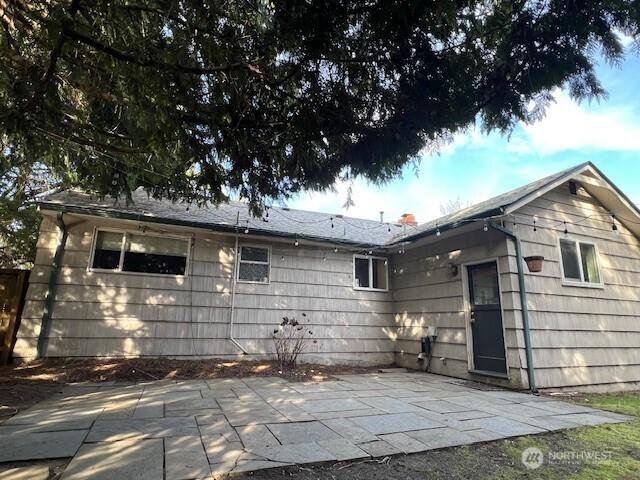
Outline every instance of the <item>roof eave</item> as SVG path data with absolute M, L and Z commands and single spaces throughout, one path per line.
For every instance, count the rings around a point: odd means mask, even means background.
M 560 177 L 541 186 L 534 191 L 528 194 L 523 196 L 507 205 L 504 206 L 504 213 L 508 215 L 521 208 L 537 198 L 556 188 L 590 167 L 597 169 L 591 162 L 585 162 L 570 170 Z
M 429 229 L 388 243 L 384 246 L 391 247 L 401 245 L 407 242 L 415 241 L 432 235 L 436 235 L 438 230 L 442 233 L 443 232 L 455 229 L 476 221 L 480 221 L 491 217 L 502 216 L 504 212 L 504 207 L 497 207 L 479 213 L 470 217 L 448 223 L 440 224 Z
M 73 205 L 64 205 L 59 203 L 42 201 L 37 203 L 41 210 L 46 210 L 81 215 L 95 216 L 104 218 L 136 221 L 178 226 L 208 230 L 216 233 L 239 234 L 244 228 L 240 226 L 198 222 L 159 217 L 129 213 L 106 209 L 87 207 L 81 207 Z M 251 227 L 251 232 L 255 235 L 278 238 L 296 239 L 353 247 L 368 248 L 376 250 L 386 248 L 385 244 L 362 243 L 349 240 L 340 240 L 324 237 L 261 229 L 256 227 Z

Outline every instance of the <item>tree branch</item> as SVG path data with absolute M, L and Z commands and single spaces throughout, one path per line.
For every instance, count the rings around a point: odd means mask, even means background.
M 55 70 L 58 59 L 62 51 L 66 38 L 65 32 L 67 28 L 63 25 L 63 29 L 54 48 L 51 53 L 48 67 L 42 79 L 42 91 L 46 90 L 46 88 Z M 80 0 L 72 0 L 70 7 L 70 17 L 73 18 L 78 10 L 79 6 Z
M 35 129 L 44 134 L 58 141 L 65 142 L 70 142 L 77 145 L 83 146 L 87 146 L 104 151 L 109 151 L 114 153 L 129 154 L 149 153 L 150 152 L 140 149 L 106 144 L 78 137 L 74 135 L 66 135 L 50 131 L 36 126 Z
M 115 48 L 109 45 L 104 44 L 93 38 L 80 32 L 73 30 L 69 30 L 65 32 L 67 36 L 87 45 L 118 60 L 145 68 L 151 67 L 168 71 L 177 71 L 183 73 L 199 75 L 206 75 L 242 69 L 261 75 L 262 73 L 258 66 L 247 62 L 239 62 L 216 66 L 208 67 L 200 67 L 177 64 L 171 64 L 151 59 L 140 59 L 127 52 Z

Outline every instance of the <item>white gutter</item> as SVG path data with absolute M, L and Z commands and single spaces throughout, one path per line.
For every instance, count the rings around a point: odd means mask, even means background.
M 231 304 L 230 310 L 229 333 L 229 340 L 233 343 L 246 355 L 248 354 L 244 347 L 234 338 L 233 333 L 233 329 L 235 313 L 235 302 L 236 282 L 238 263 L 238 257 L 239 253 L 238 244 L 238 237 L 239 236 L 235 235 L 234 260 L 234 265 L 232 273 L 232 281 Z

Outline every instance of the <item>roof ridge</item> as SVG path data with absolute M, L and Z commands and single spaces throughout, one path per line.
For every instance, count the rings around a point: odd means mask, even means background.
M 577 165 L 543 177 L 529 182 L 520 186 L 490 197 L 486 199 L 463 208 L 454 211 L 450 213 L 425 222 L 417 226 L 420 226 L 429 223 L 429 224 L 445 218 L 474 208 L 484 203 L 488 203 L 503 196 L 507 196 L 508 195 L 524 189 L 537 183 L 542 183 L 549 179 L 556 177 L 560 177 L 574 170 L 577 170 L 589 165 L 594 166 L 590 161 L 587 162 L 584 162 Z

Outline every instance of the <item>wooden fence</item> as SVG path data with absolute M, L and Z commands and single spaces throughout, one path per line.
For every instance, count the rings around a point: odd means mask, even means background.
M 15 341 L 16 335 L 20 324 L 20 320 L 26 292 L 29 274 L 29 270 L 7 269 L 0 269 L 0 364 L 5 364 L 9 362 Z

